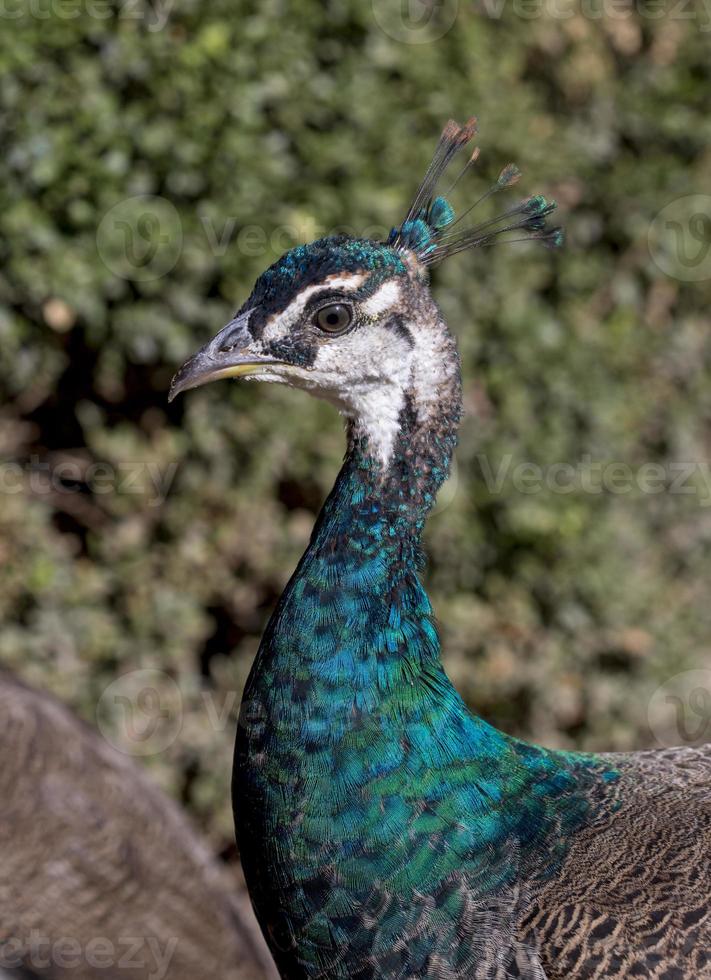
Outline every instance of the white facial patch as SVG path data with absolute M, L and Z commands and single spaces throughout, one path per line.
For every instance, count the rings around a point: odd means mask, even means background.
M 412 331 L 415 344 L 413 362 L 412 385 L 420 418 L 432 417 L 441 411 L 442 389 L 449 389 L 452 381 L 458 377 L 459 367 L 457 358 L 452 356 L 451 342 L 438 318 L 427 319 L 423 318 Z
M 458 385 L 458 361 L 448 334 L 436 310 L 429 316 L 405 323 L 410 337 L 409 341 L 388 322 L 387 308 L 396 309 L 400 296 L 398 283 L 387 283 L 370 298 L 371 308 L 380 310 L 381 321 L 343 338 L 351 342 L 337 350 L 334 344 L 327 352 L 319 353 L 317 365 L 323 364 L 324 378 L 330 373 L 341 378 L 341 390 L 336 401 L 342 413 L 355 420 L 356 429 L 367 436 L 370 448 L 386 469 L 390 464 L 402 424 L 402 411 L 410 394 L 420 425 L 441 413 L 443 401 L 450 397 L 452 385 Z
M 391 307 L 394 307 L 400 299 L 400 284 L 396 281 L 391 279 L 387 281 L 371 296 L 361 304 L 361 308 L 366 315 L 370 317 L 377 317 Z
M 370 448 L 385 467 L 390 460 L 400 428 L 400 414 L 404 406 L 411 373 L 411 348 L 401 335 L 383 323 L 364 326 L 320 347 L 314 362 L 310 368 L 308 382 L 303 386 L 334 404 L 342 414 L 355 421 L 359 431 L 367 436 Z
M 326 288 L 348 292 L 357 290 L 363 283 L 366 277 L 365 273 L 354 273 L 350 274 L 334 274 L 306 287 L 299 292 L 284 310 L 272 316 L 266 323 L 263 335 L 264 341 L 269 342 L 283 337 L 300 318 L 307 303 L 312 295 Z
M 315 356 L 305 368 L 292 364 L 276 364 L 264 367 L 259 376 L 264 380 L 276 381 L 300 388 L 328 401 L 355 424 L 355 432 L 366 437 L 369 450 L 385 469 L 390 465 L 401 430 L 407 395 L 412 394 L 418 418 L 424 419 L 437 413 L 448 374 L 458 366 L 447 347 L 447 334 L 435 306 L 415 318 L 407 303 L 403 305 L 403 282 L 394 278 L 383 282 L 374 293 L 359 303 L 360 322 L 344 334 L 331 337 L 314 332 Z M 297 326 L 311 297 L 325 288 L 346 292 L 357 291 L 367 280 L 366 272 L 332 276 L 304 288 L 281 313 L 274 315 L 264 328 L 265 343 L 286 337 Z M 400 320 L 405 310 L 409 316 L 405 323 Z

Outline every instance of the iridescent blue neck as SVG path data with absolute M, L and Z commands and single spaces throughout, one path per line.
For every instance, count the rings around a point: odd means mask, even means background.
M 315 895 L 335 896 L 343 909 L 365 910 L 382 881 L 400 898 L 403 915 L 424 895 L 433 895 L 455 870 L 475 896 L 508 888 L 517 873 L 540 873 L 535 861 L 541 848 L 546 858 L 545 874 L 561 857 L 566 833 L 586 817 L 588 806 L 578 760 L 514 741 L 470 713 L 444 672 L 434 614 L 418 576 L 421 530 L 451 461 L 460 409 L 458 371 L 451 370 L 450 381 L 418 401 L 415 387 L 405 400 L 396 440 L 386 461 L 355 421 L 350 427 L 346 460 L 320 515 L 309 546 L 283 594 L 263 638 L 245 692 L 236 743 L 233 787 L 238 841 L 253 901 L 285 976 L 345 978 L 354 975 L 344 941 L 332 941 L 313 914 Z
M 315 703 L 330 719 L 321 732 L 325 739 L 337 738 L 342 726 L 350 723 L 354 704 L 366 711 L 379 707 L 385 694 L 398 700 L 400 691 L 414 709 L 412 678 L 423 678 L 420 690 L 428 703 L 435 695 L 460 702 L 441 668 L 439 640 L 430 603 L 417 574 L 421 566 L 420 539 L 426 516 L 446 475 L 455 441 L 459 409 L 457 377 L 451 409 L 430 423 L 427 416 L 406 407 L 391 461 L 387 467 L 369 450 L 368 439 L 351 428 L 345 462 L 319 517 L 308 548 L 285 591 L 265 635 L 252 672 L 250 692 L 260 689 L 259 703 L 277 701 L 281 719 L 287 725 L 312 727 Z
M 453 436 L 450 444 L 439 447 L 437 452 L 426 456 L 415 454 L 409 457 L 405 446 L 396 446 L 391 465 L 384 471 L 377 459 L 370 454 L 366 438 L 355 438 L 350 443 L 343 467 L 316 525 L 310 550 L 317 550 L 323 546 L 350 546 L 363 555 L 380 554 L 385 557 L 412 555 L 418 551 L 422 532 L 427 516 L 435 501 L 437 491 L 448 475 L 454 440 Z

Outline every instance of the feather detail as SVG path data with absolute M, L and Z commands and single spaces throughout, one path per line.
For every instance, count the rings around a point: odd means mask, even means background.
M 466 249 L 489 246 L 509 232 L 522 231 L 526 237 L 507 241 L 535 240 L 549 248 L 561 247 L 564 236 L 560 228 L 547 226 L 545 219 L 555 210 L 556 204 L 538 195 L 527 199 L 499 215 L 469 229 L 453 234 L 454 227 L 491 196 L 516 184 L 521 179 L 521 171 L 512 162 L 503 167 L 493 185 L 458 217 L 446 196 L 435 196 L 436 187 L 454 157 L 473 137 L 477 131 L 476 119 L 472 118 L 462 127 L 452 120 L 446 124 L 430 164 L 402 224 L 393 228 L 386 242 L 396 250 L 410 250 L 422 265 L 431 266 Z M 475 147 L 467 162 L 446 192 L 450 194 L 479 157 L 479 148 Z M 515 215 L 520 220 L 510 223 L 503 223 Z

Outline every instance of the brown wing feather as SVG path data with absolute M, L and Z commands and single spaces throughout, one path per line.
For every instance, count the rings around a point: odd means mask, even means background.
M 703 980 L 711 977 L 711 745 L 699 749 L 683 748 L 608 757 L 623 772 L 604 815 L 578 834 L 560 872 L 539 890 L 519 931 L 522 940 L 540 952 L 542 966 L 550 980 L 626 980 L 637 977 L 647 980 Z

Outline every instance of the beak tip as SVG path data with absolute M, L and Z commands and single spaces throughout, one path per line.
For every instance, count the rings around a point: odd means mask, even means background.
M 186 361 L 174 375 L 171 381 L 167 398 L 169 404 L 181 393 L 190 388 L 195 386 L 194 379 L 194 370 L 197 359 L 197 355 L 195 355 L 187 361 Z
M 172 402 L 178 394 L 224 377 L 239 376 L 250 372 L 244 368 L 251 369 L 257 361 L 266 360 L 258 356 L 254 359 L 250 353 L 250 347 L 254 339 L 247 329 L 249 318 L 252 310 L 236 315 L 213 339 L 195 353 L 181 366 L 172 379 L 167 396 L 168 403 Z

